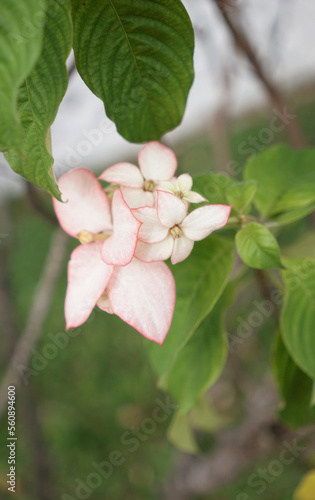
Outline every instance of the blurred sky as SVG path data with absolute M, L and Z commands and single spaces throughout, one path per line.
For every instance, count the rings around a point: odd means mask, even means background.
M 261 85 L 254 76 L 248 62 L 235 51 L 234 45 L 217 9 L 212 0 L 183 0 L 192 20 L 196 33 L 195 66 L 196 77 L 190 93 L 183 122 L 177 129 L 167 135 L 168 142 L 172 145 L 203 126 L 221 106 L 226 104 L 231 115 L 238 115 L 254 107 L 264 104 L 266 97 Z M 315 10 L 315 2 L 307 0 L 233 0 L 237 4 L 243 29 L 250 39 L 260 60 L 275 82 L 288 89 L 315 79 L 315 32 L 314 28 Z M 52 138 L 55 161 L 55 172 L 58 178 L 62 172 L 78 166 L 86 166 L 92 169 L 108 166 L 136 154 L 141 146 L 128 143 L 116 132 L 114 124 L 105 118 L 103 104 L 85 85 L 76 72 L 70 80 L 68 91 L 60 107 L 57 118 L 52 127 Z M 7 190 L 18 193 L 22 190 L 20 178 L 14 174 L 10 175 L 10 169 L 4 165 L 4 160 L 0 158 L 1 176 L 0 197 Z M 99 130 L 103 121 L 103 131 Z M 99 132 L 91 132 L 97 128 Z

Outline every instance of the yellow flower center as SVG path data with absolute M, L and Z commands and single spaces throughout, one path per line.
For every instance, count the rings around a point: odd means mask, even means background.
M 175 239 L 180 238 L 183 234 L 183 232 L 181 228 L 177 225 L 175 225 L 170 229 L 170 233 L 173 238 Z
M 106 240 L 109 236 L 102 233 L 94 234 L 88 231 L 85 230 L 81 230 L 77 235 L 77 239 L 78 238 L 81 244 L 86 244 L 92 242 L 98 241 L 102 241 Z
M 155 186 L 155 184 L 153 180 L 146 180 L 143 185 L 144 191 L 148 191 L 151 192 L 154 190 Z

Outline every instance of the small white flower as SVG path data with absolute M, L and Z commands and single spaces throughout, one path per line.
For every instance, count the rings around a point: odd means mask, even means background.
M 187 207 L 183 201 L 173 194 L 163 191 L 157 190 L 157 208 L 149 207 L 144 207 L 133 210 L 134 215 L 142 224 L 139 231 L 139 240 L 136 249 L 135 255 L 140 261 L 149 262 L 164 260 L 171 258 L 171 262 L 175 264 L 182 261 L 188 257 L 192 250 L 195 242 L 203 239 L 208 236 L 211 232 L 224 226 L 227 222 L 230 214 L 231 206 L 221 205 L 208 205 L 198 208 L 187 215 Z
M 188 174 L 181 174 L 178 178 L 171 181 L 167 181 L 159 183 L 158 189 L 171 193 L 183 200 L 183 202 L 187 204 L 190 203 L 201 203 L 209 200 L 207 200 L 198 193 L 191 190 L 193 185 L 192 177 Z
M 177 167 L 177 160 L 173 151 L 169 148 L 157 142 L 153 141 L 145 145 L 140 152 L 138 158 L 140 169 L 136 166 L 127 162 L 117 164 L 110 167 L 103 172 L 99 178 L 100 179 L 123 187 L 123 195 L 126 202 L 130 208 L 135 208 L 147 206 L 154 206 L 155 202 L 155 192 L 157 185 L 164 181 L 168 181 L 173 178 L 175 172 Z

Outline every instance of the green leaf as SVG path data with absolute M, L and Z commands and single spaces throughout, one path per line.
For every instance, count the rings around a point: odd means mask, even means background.
M 72 0 L 74 35 L 74 47 L 77 69 L 87 85 L 104 103 L 108 117 L 115 122 L 119 133 L 128 140 L 134 142 L 141 142 L 160 139 L 161 135 L 177 126 L 182 119 L 189 90 L 193 80 L 193 62 L 194 38 L 192 26 L 188 15 L 180 0 L 84 0 Z
M 239 182 L 232 184 L 226 189 L 226 193 L 228 204 L 233 206 L 236 211 L 240 213 L 245 213 L 245 210 L 249 205 L 253 199 L 258 187 L 257 182 L 253 181 L 249 181 L 245 182 Z
M 50 134 L 49 129 L 55 118 L 59 106 L 67 87 L 67 72 L 65 62 L 71 49 L 71 31 L 70 0 L 49 0 L 47 8 L 42 52 L 36 66 L 20 88 L 18 94 L 18 114 L 24 130 L 24 140 L 23 145 L 24 157 L 12 152 L 6 154 L 6 158 L 13 169 L 29 181 L 46 190 L 59 199 L 60 195 L 54 176 L 52 167 L 53 159 L 50 153 Z
M 256 156 L 250 159 L 245 168 L 245 180 L 254 180 L 258 182 L 258 189 L 254 199 L 255 204 L 258 210 L 265 216 L 274 215 L 284 211 L 288 211 L 305 207 L 315 202 L 315 149 L 297 150 L 293 150 L 284 145 L 277 145 L 267 149 Z
M 279 392 L 283 400 L 278 413 L 281 420 L 288 425 L 294 428 L 315 423 L 315 407 L 311 405 L 313 386 L 313 380 L 306 375 L 295 363 L 284 344 L 280 334 L 278 334 L 274 343 L 272 365 Z
M 239 254 L 244 263 L 253 268 L 262 269 L 283 267 L 281 260 L 279 247 L 275 238 L 267 228 L 257 223 L 253 222 L 248 224 L 238 231 L 236 238 L 236 246 Z
M 1 119 L 0 122 L 0 142 L 2 152 L 12 148 L 21 152 L 22 130 L 17 113 L 16 106 L 17 90 L 34 66 L 40 54 L 41 48 L 43 29 L 43 20 L 46 2 L 35 0 L 1 0 L 0 5 L 0 112 Z
M 282 332 L 284 342 L 290 354 L 298 366 L 313 379 L 315 379 L 315 337 L 314 333 L 315 317 L 315 258 L 305 258 L 303 259 L 285 259 L 284 262 L 288 269 L 283 273 L 286 289 L 283 308 L 281 318 Z
M 196 243 L 191 256 L 183 262 L 171 267 L 176 283 L 176 305 L 172 324 L 169 332 L 162 347 L 149 342 L 148 346 L 153 366 L 159 376 L 169 369 L 175 358 L 179 349 L 185 344 L 196 329 L 213 308 L 220 297 L 225 288 L 234 263 L 234 243 L 228 240 L 211 236 L 202 241 Z
M 298 209 L 289 211 L 276 216 L 272 218 L 272 221 L 274 221 L 282 225 L 287 225 L 295 222 L 305 217 L 311 213 L 315 210 L 315 204 L 312 204 L 305 207 Z
M 193 190 L 197 192 L 206 198 L 210 204 L 229 204 L 226 193 L 230 186 L 233 186 L 235 183 L 232 178 L 226 175 L 214 173 L 210 173 L 212 174 L 198 176 L 193 179 Z
M 176 412 L 169 427 L 167 431 L 167 436 L 170 442 L 177 448 L 182 451 L 186 453 L 197 454 L 199 450 L 194 435 L 191 424 L 189 415 L 186 413 Z
M 216 380 L 222 371 L 228 352 L 228 344 L 224 329 L 223 318 L 225 310 L 232 300 L 232 293 L 227 288 L 211 312 L 202 322 L 189 340 L 178 353 L 176 359 L 167 376 L 166 384 L 166 388 L 180 405 L 181 411 L 186 411 L 196 405 L 198 399 Z

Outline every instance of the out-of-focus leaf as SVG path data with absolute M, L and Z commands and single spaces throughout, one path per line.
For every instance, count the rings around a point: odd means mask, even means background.
M 60 195 L 54 176 L 52 167 L 53 159 L 51 155 L 50 134 L 49 129 L 55 118 L 59 106 L 67 87 L 67 72 L 65 63 L 71 48 L 71 33 L 70 0 L 49 0 L 46 13 L 42 52 L 35 67 L 18 91 L 18 114 L 23 127 L 24 135 L 23 146 L 24 156 L 11 152 L 6 154 L 6 158 L 13 169 L 32 183 L 46 190 L 59 199 Z
M 279 416 L 281 420 L 293 428 L 297 428 L 301 426 L 308 425 L 315 422 L 315 408 L 312 403 L 313 380 L 309 377 L 296 365 L 285 346 L 280 334 L 278 334 L 274 343 L 272 363 L 273 371 L 277 384 L 279 392 L 283 400 L 279 410 Z
M 216 380 L 222 371 L 226 358 L 228 350 L 228 346 L 223 323 L 224 313 L 226 309 L 231 302 L 233 297 L 231 290 L 227 288 L 211 312 L 202 322 L 189 340 L 178 353 L 176 358 L 167 376 L 166 385 L 167 389 L 179 404 L 182 411 L 186 411 L 195 406 L 199 398 Z
M 203 320 L 210 312 L 220 297 L 226 285 L 234 263 L 234 246 L 232 241 L 221 238 L 211 236 L 204 240 L 196 243 L 193 251 L 190 257 L 172 268 L 176 283 L 176 305 L 172 324 L 163 346 L 154 345 L 151 341 L 148 346 L 153 366 L 159 376 L 169 369 L 179 350 L 189 339 L 193 333 Z
M 285 259 L 284 262 L 288 270 L 282 272 L 286 288 L 282 313 L 281 318 L 281 329 L 284 342 L 289 352 L 293 359 L 300 368 L 313 379 L 315 379 L 315 337 L 314 333 L 315 317 L 315 258 L 305 258 L 303 259 Z
M 277 145 L 267 149 L 249 160 L 245 169 L 245 180 L 255 180 L 258 184 L 258 188 L 254 200 L 257 209 L 265 216 L 274 215 L 282 212 L 295 210 L 303 208 L 314 203 L 315 199 L 315 149 L 297 150 L 293 150 L 285 145 Z
M 1 0 L 0 5 L 0 118 L 0 150 L 5 151 L 12 149 L 21 152 L 23 133 L 16 106 L 18 88 L 30 72 L 39 56 L 41 51 L 43 31 L 43 20 L 45 16 L 45 1 L 31 0 Z

